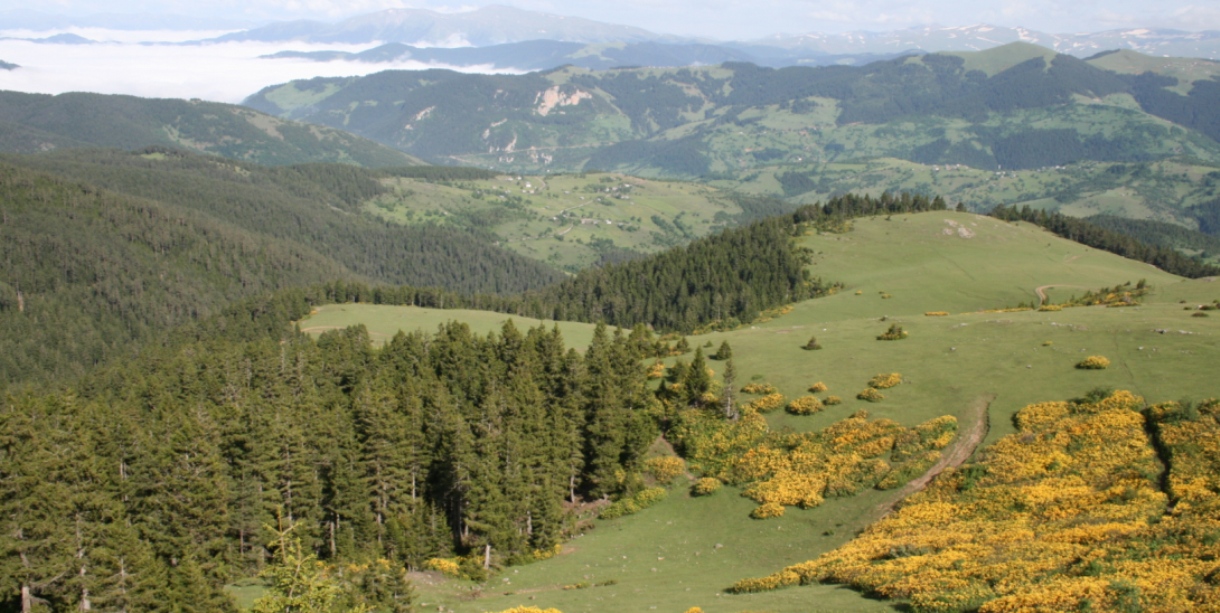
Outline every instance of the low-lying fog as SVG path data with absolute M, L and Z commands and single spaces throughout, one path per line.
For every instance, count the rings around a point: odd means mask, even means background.
M 358 45 L 247 42 L 212 44 L 180 44 L 185 41 L 213 38 L 225 32 L 137 31 L 104 30 L 89 28 L 45 32 L 0 31 L 0 53 L 0 60 L 19 65 L 18 69 L 0 72 L 0 89 L 26 92 L 55 94 L 72 91 L 135 95 L 143 97 L 194 98 L 235 104 L 266 86 L 297 79 L 325 76 L 358 76 L 391 69 L 451 68 L 465 72 L 512 72 L 484 66 L 455 67 L 430 65 L 412 61 L 376 64 L 340 61 L 323 63 L 301 59 L 262 59 L 258 57 L 286 50 L 309 51 L 331 50 L 357 52 L 376 47 L 382 43 Z M 36 43 L 16 38 L 38 39 L 65 33 L 100 42 L 93 44 L 64 44 Z

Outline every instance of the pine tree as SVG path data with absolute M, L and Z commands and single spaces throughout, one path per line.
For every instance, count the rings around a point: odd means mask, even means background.
M 732 356 L 732 350 L 727 340 L 722 342 L 717 351 L 711 358 L 717 360 L 729 360 Z

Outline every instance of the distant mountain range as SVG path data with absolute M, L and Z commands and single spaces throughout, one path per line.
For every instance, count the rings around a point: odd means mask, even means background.
M 340 44 L 399 43 L 415 47 L 484 47 L 543 40 L 573 43 L 674 43 L 697 46 L 722 56 L 742 52 L 761 65 L 800 65 L 802 58 L 824 58 L 828 56 L 886 56 L 913 51 L 978 51 L 1013 42 L 1028 42 L 1082 58 L 1108 49 L 1128 49 L 1151 55 L 1220 59 L 1220 31 L 1191 32 L 1161 29 L 1128 29 L 1090 33 L 1050 34 L 1022 28 L 1011 28 L 983 24 L 963 27 L 926 26 L 885 32 L 855 32 L 834 34 L 777 35 L 758 40 L 722 42 L 660 34 L 638 28 L 499 6 L 490 6 L 463 13 L 442 13 L 420 9 L 393 9 L 351 18 L 337 23 L 310 21 L 281 22 L 220 37 L 207 42 L 244 41 Z
M 586 19 L 556 15 L 493 5 L 462 13 L 444 13 L 421 9 L 392 9 L 359 16 L 334 23 L 303 20 L 277 23 L 216 38 L 209 42 L 250 41 L 272 42 L 293 41 L 324 43 L 358 44 L 374 42 L 400 42 L 428 46 L 484 46 L 541 39 L 584 43 L 677 40 L 635 27 L 607 24 Z
M 398 43 L 389 43 L 358 53 L 335 51 L 284 51 L 262 57 L 274 59 L 301 58 L 322 62 L 333 61 L 351 61 L 369 63 L 421 62 L 440 66 L 465 68 L 484 67 L 499 71 L 511 70 L 526 71 L 548 70 L 567 65 L 596 70 L 636 66 L 671 67 L 718 65 L 727 62 L 747 62 L 770 67 L 801 66 L 860 65 L 919 52 L 834 54 L 801 49 L 758 48 L 740 49 L 729 46 L 698 43 L 665 43 L 652 41 L 632 43 L 585 43 L 548 40 L 537 40 L 480 47 L 445 48 L 441 47 L 419 47 Z
M 518 75 L 463 74 L 448 70 L 386 71 L 362 77 L 318 78 L 269 87 L 246 100 L 247 105 L 269 114 L 345 129 L 436 163 L 481 166 L 519 173 L 609 170 L 642 176 L 721 180 L 784 197 L 816 199 L 860 181 L 860 189 L 876 188 L 889 180 L 869 169 L 897 164 L 895 187 L 942 193 L 938 168 L 973 169 L 975 185 L 993 173 L 1050 171 L 1038 184 L 973 199 L 978 206 L 1036 192 L 1050 208 L 1075 199 L 1055 172 L 1063 166 L 1093 162 L 1145 165 L 1175 158 L 1185 165 L 1168 179 L 1202 176 L 1220 170 L 1220 63 L 1207 60 L 1160 58 L 1123 50 L 1101 54 L 1085 60 L 1027 43 L 1012 43 L 985 51 L 915 55 L 859 66 L 765 68 L 743 62 L 716 66 L 592 71 L 575 67 Z M 1166 207 L 1165 220 L 1187 220 L 1178 211 L 1218 195 L 1184 180 L 1184 193 L 1151 189 L 1152 184 L 1117 166 L 1114 174 L 1137 184 L 1139 207 Z M 846 178 L 832 178 L 827 169 L 839 163 Z M 1115 187 L 1114 197 L 1127 198 L 1128 192 Z M 1166 165 L 1149 172 L 1170 173 Z

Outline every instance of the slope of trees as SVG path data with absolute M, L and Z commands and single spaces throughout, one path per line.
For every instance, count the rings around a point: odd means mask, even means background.
M 1026 221 L 1044 228 L 1061 237 L 1125 257 L 1151 264 L 1167 272 L 1191 278 L 1220 275 L 1220 268 L 1186 256 L 1171 248 L 1147 244 L 1132 236 L 1107 229 L 1083 219 L 1069 217 L 1056 212 L 1048 213 L 1043 210 L 1034 210 L 1027 206 L 1021 208 L 1000 206 L 992 211 L 991 216 L 1008 221 Z
M 9 157 L 0 162 L 0 324 L 6 332 L 0 340 L 0 385 L 21 380 L 45 380 L 78 375 L 91 366 L 122 355 L 131 345 L 187 321 L 207 317 L 234 300 L 285 287 L 308 285 L 336 279 L 442 287 L 469 292 L 517 292 L 557 281 L 561 275 L 545 266 L 487 244 L 482 237 L 451 229 L 399 227 L 356 214 L 358 203 L 381 188 L 365 171 L 347 166 L 321 165 L 271 169 L 185 154 L 156 159 L 118 152 L 92 152 L 40 157 Z M 49 174 L 18 167 L 14 162 L 57 172 Z
M 600 327 L 584 356 L 566 348 L 557 330 L 518 330 L 509 322 L 498 335 L 477 336 L 463 324 L 446 324 L 435 334 L 401 334 L 380 350 L 373 350 L 363 327 L 327 333 L 315 342 L 305 335 L 247 331 L 250 340 L 235 342 L 214 333 L 164 349 L 149 349 L 143 359 L 94 372 L 70 393 L 11 397 L 0 404 L 0 606 L 7 608 L 37 599 L 57 610 L 87 607 L 149 611 L 223 611 L 229 607 L 219 587 L 234 578 L 251 575 L 269 562 L 278 535 L 263 528 L 285 522 L 307 550 L 325 560 L 389 560 L 397 567 L 420 568 L 428 558 L 458 555 L 469 573 L 478 575 L 488 558 L 495 565 L 532 559 L 537 551 L 549 551 L 575 528 L 565 503 L 633 493 L 641 488 L 639 457 L 656 436 L 636 340 Z M 208 322 L 215 331 L 262 319 L 255 327 L 275 327 L 279 312 L 238 309 Z

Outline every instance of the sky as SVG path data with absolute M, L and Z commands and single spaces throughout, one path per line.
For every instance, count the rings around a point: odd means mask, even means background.
M 758 38 L 777 33 L 800 34 L 816 32 L 837 33 L 860 30 L 883 31 L 923 25 L 961 26 L 982 23 L 1013 27 L 1019 26 L 1050 33 L 1090 32 L 1118 28 L 1159 27 L 1189 30 L 1220 30 L 1220 3 L 1212 0 L 984 0 L 754 0 L 502 0 L 498 3 L 527 9 L 640 27 L 659 33 L 732 40 Z M 239 19 L 257 23 L 293 19 L 336 20 L 381 9 L 405 7 L 449 11 L 469 10 L 485 3 L 457 0 L 39 0 L 37 11 L 75 15 L 103 13 L 170 13 L 201 17 Z M 29 0 L 0 0 L 0 11 L 32 8 Z

